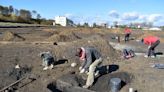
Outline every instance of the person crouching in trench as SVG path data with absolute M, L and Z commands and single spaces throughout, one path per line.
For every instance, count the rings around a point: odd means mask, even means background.
M 55 60 L 53 56 L 48 50 L 48 52 L 44 52 L 40 53 L 40 56 L 42 60 L 42 66 L 44 66 L 43 70 L 52 69 L 53 69 L 54 65 L 55 61 L 56 63 L 56 58 Z
M 81 66 L 79 67 L 80 73 L 82 73 L 86 72 L 88 76 L 86 82 L 86 84 L 82 87 L 84 88 L 88 88 L 93 85 L 94 80 L 95 76 L 98 76 L 99 74 L 99 70 L 98 72 L 97 68 L 102 62 L 101 54 L 94 48 L 93 47 L 89 47 L 83 48 L 85 47 L 82 47 L 78 48 L 76 52 L 76 56 L 78 56 L 82 62 Z

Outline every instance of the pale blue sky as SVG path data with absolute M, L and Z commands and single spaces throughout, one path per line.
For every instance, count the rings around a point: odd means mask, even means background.
M 114 21 L 118 21 L 121 23 L 138 22 L 142 22 L 146 21 L 150 22 L 154 22 L 155 25 L 164 25 L 164 10 L 163 6 L 164 4 L 164 0 L 0 0 L 0 5 L 7 6 L 11 5 L 15 8 L 20 9 L 24 9 L 31 10 L 29 11 L 35 10 L 44 18 L 50 19 L 54 19 L 54 17 L 59 15 L 62 16 L 66 16 L 72 19 L 76 23 L 80 22 L 81 23 L 87 22 L 91 23 L 96 22 L 100 22 L 98 23 L 105 22 L 111 23 Z

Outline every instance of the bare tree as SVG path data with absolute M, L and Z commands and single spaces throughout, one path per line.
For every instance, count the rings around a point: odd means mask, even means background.
M 9 13 L 9 8 L 7 7 L 3 7 L 2 12 L 3 15 L 8 15 Z
M 113 26 L 117 28 L 118 27 L 118 23 L 119 22 L 115 21 L 113 22 Z
M 4 7 L 0 5 L 0 14 L 3 14 L 3 11 Z
M 19 10 L 18 9 L 14 9 L 14 14 L 17 16 L 19 16 Z
M 88 23 L 84 23 L 83 26 L 85 27 L 89 27 L 89 24 Z
M 25 20 L 30 20 L 31 18 L 31 12 L 28 10 L 21 9 L 20 12 L 20 17 L 24 19 Z
M 37 14 L 37 19 L 41 19 L 41 15 L 39 14 Z
M 37 18 L 36 17 L 37 12 L 34 10 L 33 9 L 32 14 L 33 18 Z
M 93 26 L 94 28 L 98 26 L 97 25 L 96 23 L 93 23 Z
M 9 9 L 9 14 L 12 14 L 14 11 L 13 5 L 12 7 L 10 4 Z

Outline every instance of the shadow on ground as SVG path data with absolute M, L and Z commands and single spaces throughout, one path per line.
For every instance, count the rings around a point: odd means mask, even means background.
M 68 60 L 66 59 L 62 59 L 58 60 L 56 63 L 55 61 L 55 65 L 60 65 L 61 64 L 68 63 Z
M 156 52 L 155 55 L 163 55 L 163 52 Z

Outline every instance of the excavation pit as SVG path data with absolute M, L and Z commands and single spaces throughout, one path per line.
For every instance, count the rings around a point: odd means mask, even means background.
M 131 74 L 124 72 L 114 72 L 116 73 L 111 73 L 100 76 L 99 78 L 95 79 L 95 84 L 94 82 L 93 86 L 88 89 L 81 88 L 83 87 L 81 86 L 85 85 L 85 81 L 80 75 L 70 74 L 65 75 L 61 77 L 54 82 L 48 84 L 47 88 L 53 92 L 110 92 L 111 88 L 110 90 L 110 79 L 115 78 L 120 78 L 121 80 L 121 85 L 120 90 L 125 86 L 130 83 L 133 77 Z

